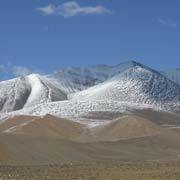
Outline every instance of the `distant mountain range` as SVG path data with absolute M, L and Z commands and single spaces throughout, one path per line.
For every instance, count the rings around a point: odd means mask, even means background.
M 42 116 L 47 114 L 74 119 L 78 118 L 79 119 L 89 115 L 95 112 L 124 112 L 130 109 L 145 109 L 149 108 L 160 111 L 166 111 L 179 114 L 180 110 L 180 70 L 178 69 L 169 71 L 159 72 L 134 61 L 130 61 L 114 66 L 100 65 L 84 68 L 68 68 L 52 74 L 46 75 L 32 74 L 28 76 L 15 78 L 15 79 L 0 82 L 0 119 L 14 115 L 35 115 Z

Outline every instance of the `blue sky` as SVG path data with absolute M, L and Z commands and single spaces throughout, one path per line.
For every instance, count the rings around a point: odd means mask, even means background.
M 180 67 L 180 0 L 77 0 L 73 1 L 63 0 L 1 0 L 0 5 L 0 71 L 6 73 L 0 79 L 5 78 L 13 71 L 11 76 L 15 76 L 32 72 L 48 73 L 68 66 L 86 66 L 98 64 L 108 64 L 112 65 L 131 60 L 135 60 L 153 68 L 160 69 L 168 69 Z

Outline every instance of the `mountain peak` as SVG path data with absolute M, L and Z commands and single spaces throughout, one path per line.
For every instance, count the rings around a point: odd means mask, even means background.
M 71 99 L 78 100 L 104 100 L 112 102 L 116 101 L 123 102 L 153 105 L 161 107 L 162 104 L 171 104 L 180 102 L 180 95 L 179 97 L 180 86 L 173 82 L 157 71 L 150 68 L 136 61 L 128 61 L 118 65 L 112 66 L 104 65 L 100 65 L 88 67 L 77 67 L 75 68 L 71 67 L 60 71 L 50 75 L 42 76 L 38 74 L 31 74 L 27 76 L 15 79 L 16 80 L 5 82 L 0 88 L 0 111 L 10 111 L 33 106 L 37 104 L 48 103 L 54 101 L 58 101 L 67 100 L 67 96 Z M 75 95 L 68 95 L 73 93 Z M 16 104 L 22 105 L 20 107 Z M 11 106 L 11 108 L 6 109 Z
M 127 61 L 119 64 L 117 65 L 112 66 L 115 67 L 119 67 L 117 68 L 122 67 L 124 67 L 126 69 L 138 66 L 143 68 L 147 68 L 148 69 L 149 68 L 150 70 L 150 68 L 146 66 L 139 62 L 132 60 L 131 61 Z
M 138 65 L 141 66 L 143 65 L 139 62 L 134 60 L 131 60 L 124 63 L 135 65 L 134 66 Z

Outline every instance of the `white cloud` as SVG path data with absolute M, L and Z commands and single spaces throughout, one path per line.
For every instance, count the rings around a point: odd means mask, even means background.
M 171 20 L 172 19 L 165 19 L 159 18 L 158 21 L 161 25 L 167 26 L 172 28 L 176 28 L 180 26 L 180 24 Z
M 100 5 L 96 6 L 81 6 L 75 1 L 71 1 L 64 3 L 60 5 L 54 6 L 56 5 L 50 4 L 44 7 L 41 7 L 37 8 L 38 11 L 44 15 L 59 15 L 65 17 L 71 17 L 79 15 L 102 15 L 111 14 L 111 11 L 103 6 Z
M 12 69 L 12 71 L 13 75 L 18 77 L 19 76 L 24 76 L 28 75 L 32 73 L 31 70 L 28 69 L 28 68 L 20 66 L 14 66 Z
M 54 5 L 50 4 L 48 6 L 44 7 L 37 8 L 38 11 L 45 15 L 51 15 L 55 13 L 55 11 L 56 7 Z

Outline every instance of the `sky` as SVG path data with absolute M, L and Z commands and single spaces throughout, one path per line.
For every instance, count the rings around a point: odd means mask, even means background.
M 89 66 L 99 64 L 115 65 L 125 61 L 134 60 L 156 69 L 161 70 L 165 69 L 180 68 L 180 0 L 85 0 L 0 0 L 0 79 L 4 79 L 16 76 L 25 75 L 32 72 L 39 73 L 49 73 L 56 70 L 71 66 Z

